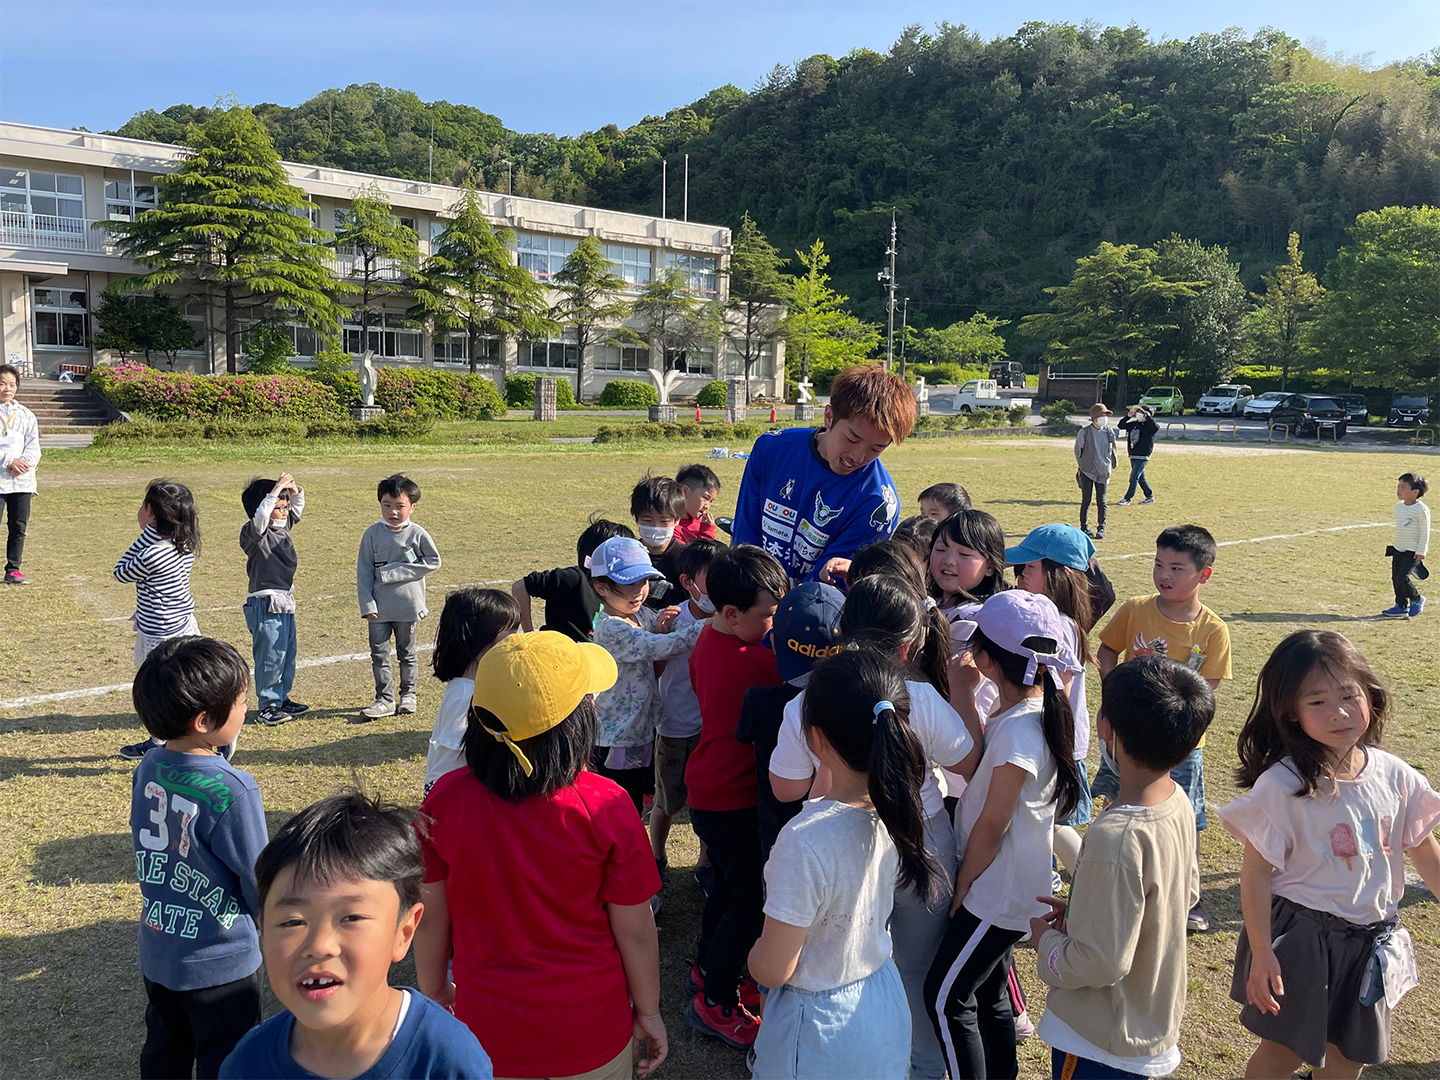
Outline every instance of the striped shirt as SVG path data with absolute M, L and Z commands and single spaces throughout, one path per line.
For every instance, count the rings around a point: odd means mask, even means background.
M 1408 506 L 1402 501 L 1397 501 L 1395 512 L 1395 534 L 1394 547 L 1401 551 L 1410 551 L 1422 557 L 1428 554 L 1429 535 L 1431 526 L 1429 507 L 1419 500 Z
M 173 636 L 182 630 L 196 607 L 190 592 L 190 577 L 195 554 L 179 554 L 170 540 L 161 537 L 153 527 L 148 525 L 115 566 L 115 580 L 136 584 L 136 603 L 135 622 L 137 630 L 153 637 Z

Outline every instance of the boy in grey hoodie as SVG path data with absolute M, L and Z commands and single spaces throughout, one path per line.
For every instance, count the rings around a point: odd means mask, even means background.
M 427 615 L 425 577 L 440 568 L 441 560 L 431 536 L 410 518 L 421 497 L 419 485 L 400 473 L 380 481 L 377 490 L 382 519 L 368 528 L 361 539 L 357 564 L 357 589 L 361 615 L 369 621 L 369 640 L 376 691 L 374 704 L 362 711 L 365 717 L 373 719 L 396 714 L 414 714 L 417 708 L 418 658 L 415 637 L 416 623 Z M 389 658 L 390 638 L 393 633 L 400 671 L 399 701 L 397 706 Z

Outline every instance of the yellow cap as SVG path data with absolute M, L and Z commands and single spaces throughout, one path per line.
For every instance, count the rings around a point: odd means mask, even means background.
M 486 651 L 477 668 L 472 703 L 496 715 L 505 730 L 484 729 L 493 737 L 507 746 L 515 755 L 528 777 L 534 768 L 517 743 L 544 733 L 564 721 L 587 695 L 600 693 L 612 687 L 619 676 L 614 659 L 603 648 L 592 643 L 579 643 L 556 631 L 511 634 Z

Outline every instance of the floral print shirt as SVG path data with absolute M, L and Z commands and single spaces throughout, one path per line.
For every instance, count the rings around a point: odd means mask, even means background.
M 649 746 L 664 715 L 654 668 L 654 662 L 687 654 L 709 620 L 697 621 L 663 634 L 654 631 L 658 612 L 642 607 L 637 614 L 640 626 L 601 611 L 596 618 L 592 640 L 611 654 L 617 663 L 618 677 L 614 687 L 596 696 L 596 706 L 599 720 L 597 745 L 606 747 Z

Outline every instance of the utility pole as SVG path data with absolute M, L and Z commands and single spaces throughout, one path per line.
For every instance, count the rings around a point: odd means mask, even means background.
M 433 186 L 433 163 L 434 141 L 434 122 L 433 115 L 430 119 L 430 133 L 429 156 L 429 183 Z
M 900 375 L 902 379 L 906 379 L 906 345 L 908 321 L 908 308 L 909 298 L 905 296 L 903 300 L 900 363 Z
M 513 162 L 508 159 L 501 159 L 498 163 L 507 166 L 507 196 L 513 196 Z
M 886 371 L 892 370 L 894 357 L 894 316 L 896 304 L 896 280 L 897 230 L 895 214 L 892 210 L 892 226 L 889 246 L 885 253 L 889 259 L 888 269 L 882 269 L 877 276 L 882 283 L 882 287 L 888 290 L 887 309 Z
M 683 220 L 688 223 L 688 164 L 689 154 L 684 155 Z
M 668 170 L 668 162 L 662 158 L 662 219 L 667 219 Z

